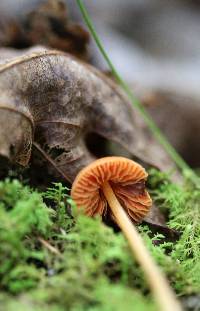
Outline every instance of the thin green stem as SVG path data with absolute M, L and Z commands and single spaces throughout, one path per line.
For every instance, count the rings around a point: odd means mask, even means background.
M 179 154 L 175 149 L 169 142 L 165 136 L 161 131 L 139 100 L 135 98 L 135 97 L 127 83 L 123 80 L 114 66 L 104 48 L 97 34 L 92 21 L 88 13 L 82 0 L 76 0 L 82 14 L 83 18 L 91 33 L 97 45 L 108 65 L 112 73 L 116 80 L 126 93 L 129 98 L 131 102 L 140 112 L 149 128 L 152 132 L 154 136 L 173 160 L 181 171 L 184 176 L 185 175 L 196 183 L 198 178 L 194 171 L 193 171 Z

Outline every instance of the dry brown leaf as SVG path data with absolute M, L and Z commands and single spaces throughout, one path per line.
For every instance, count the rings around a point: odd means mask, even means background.
M 94 159 L 86 147 L 85 138 L 88 133 L 92 132 L 100 135 L 123 146 L 134 158 L 147 164 L 154 165 L 163 169 L 173 166 L 165 153 L 155 141 L 138 112 L 134 109 L 116 84 L 94 68 L 64 53 L 52 50 L 30 53 L 23 55 L 11 60 L 5 60 L 6 55 L 5 50 L 1 60 L 0 73 L 0 154 L 26 167 L 30 159 L 31 149 L 33 143 L 41 149 L 41 153 L 54 164 L 58 171 L 63 173 L 64 177 L 72 181 L 80 170 Z M 9 50 L 9 57 L 14 57 L 16 52 Z

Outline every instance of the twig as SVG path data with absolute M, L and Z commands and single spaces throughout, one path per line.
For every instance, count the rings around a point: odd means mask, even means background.
M 42 238 L 40 237 L 38 237 L 38 239 L 42 245 L 48 249 L 48 250 L 57 255 L 61 255 L 61 254 L 58 249 L 53 246 L 48 242 Z

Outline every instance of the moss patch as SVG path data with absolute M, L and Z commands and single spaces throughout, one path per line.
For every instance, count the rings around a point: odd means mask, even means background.
M 0 289 L 0 309 L 5 310 L 77 310 L 102 311 L 119 310 L 132 310 L 133 306 L 135 311 L 150 310 L 157 310 L 148 291 L 148 286 L 145 281 L 141 270 L 132 258 L 126 241 L 120 233 L 114 233 L 112 229 L 104 225 L 99 218 L 92 219 L 78 213 L 68 194 L 68 190 L 59 183 L 54 185 L 44 193 L 40 193 L 25 186 L 17 180 L 6 180 L 0 182 Z M 200 277 L 200 250 L 199 246 L 200 230 L 199 222 L 200 218 L 199 208 L 200 196 L 200 190 L 187 183 L 183 186 L 179 186 L 170 182 L 167 176 L 153 170 L 151 173 L 150 184 L 152 195 L 155 201 L 169 216 L 169 226 L 178 230 L 182 233 L 180 238 L 176 243 L 166 242 L 154 247 L 152 240 L 162 239 L 162 235 L 155 235 L 150 239 L 148 227 L 139 226 L 139 228 L 154 258 L 163 268 L 176 292 L 180 295 L 186 295 L 192 293 L 198 293 L 200 289 L 199 281 Z M 40 242 L 44 240 L 47 244 Z

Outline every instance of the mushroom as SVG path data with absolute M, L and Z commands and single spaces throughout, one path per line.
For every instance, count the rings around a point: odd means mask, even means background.
M 138 223 L 143 219 L 148 212 L 152 204 L 151 198 L 145 188 L 145 181 L 147 177 L 146 171 L 137 163 L 126 158 L 112 156 L 114 157 L 108 157 L 102 158 L 93 162 L 83 170 L 81 170 L 74 182 L 72 189 L 72 195 L 78 206 L 84 206 L 86 214 L 89 216 L 93 216 L 96 214 L 102 215 L 106 213 L 107 209 L 106 193 L 108 186 L 107 182 L 109 182 L 117 198 L 128 214 L 133 221 Z
M 110 208 L 112 217 L 117 223 L 123 232 L 128 241 L 132 252 L 142 267 L 144 271 L 155 298 L 161 310 L 166 311 L 180 311 L 182 309 L 167 281 L 164 275 L 153 260 L 145 246 L 143 241 L 136 228 L 131 221 L 132 220 L 136 223 L 140 222 L 148 212 L 151 206 L 152 201 L 148 193 L 145 188 L 145 182 L 147 178 L 147 174 L 143 167 L 137 163 L 127 158 L 113 156 L 99 159 L 90 164 L 79 172 L 73 183 L 71 191 L 71 196 L 79 208 L 83 207 L 86 215 L 91 216 L 102 215 L 109 211 L 108 207 Z

